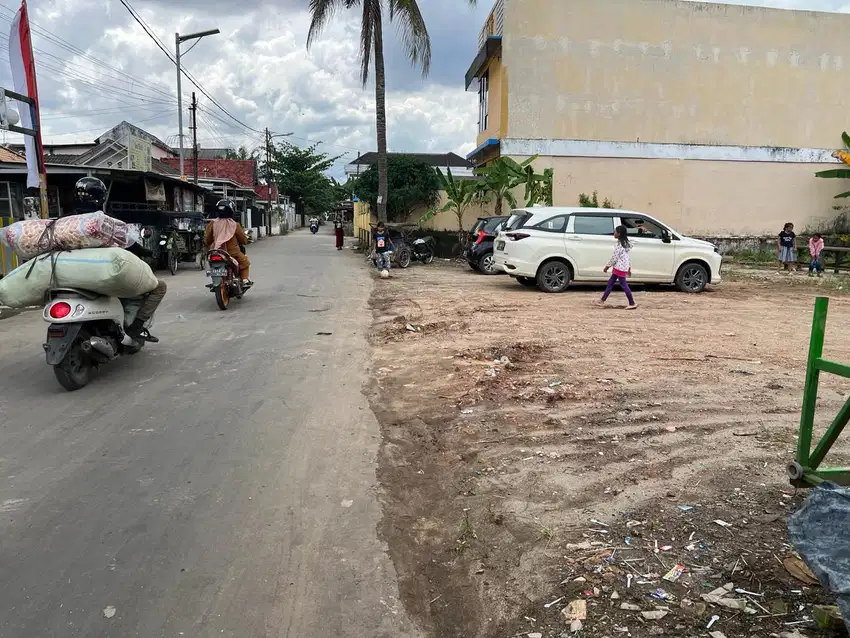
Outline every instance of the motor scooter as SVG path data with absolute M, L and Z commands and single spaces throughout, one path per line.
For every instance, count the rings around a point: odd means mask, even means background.
M 47 364 L 52 366 L 58 382 L 68 391 L 79 390 L 89 383 L 94 369 L 121 356 L 136 354 L 144 347 L 145 340 L 126 335 L 126 327 L 133 322 L 141 304 L 141 298 L 122 300 L 80 289 L 58 288 L 50 291 L 43 312 L 43 320 L 49 323 L 44 347 Z M 143 325 L 148 331 L 153 326 L 152 318 Z

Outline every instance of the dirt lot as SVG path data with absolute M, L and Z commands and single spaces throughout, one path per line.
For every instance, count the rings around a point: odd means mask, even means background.
M 850 316 L 850 300 L 833 280 L 815 283 L 803 277 L 740 271 L 715 290 L 693 297 L 662 288 L 636 291 L 638 311 L 594 308 L 599 289 L 575 288 L 557 296 L 526 289 L 506 277 L 484 277 L 452 263 L 395 271 L 392 280 L 378 280 L 373 297 L 373 381 L 369 391 L 384 434 L 379 473 L 385 492 L 383 533 L 401 580 L 402 594 L 410 611 L 432 636 L 569 636 L 572 622 L 562 612 L 571 601 L 584 601 L 581 636 L 708 635 L 706 625 L 728 637 L 812 633 L 811 605 L 830 601 L 826 593 L 792 578 L 782 563 L 794 555 L 786 540 L 785 519 L 804 495 L 792 492 L 784 468 L 793 459 L 814 294 L 832 295 L 825 356 L 850 362 L 850 341 L 840 338 Z M 819 422 L 831 420 L 850 391 L 850 384 L 831 376 L 821 382 Z M 748 593 L 727 595 L 745 603 L 708 603 L 700 597 L 728 583 Z M 850 447 L 844 445 L 828 458 L 834 465 L 850 458 Z M 686 568 L 682 577 L 661 578 L 679 563 Z M 611 301 L 626 303 L 617 291 Z

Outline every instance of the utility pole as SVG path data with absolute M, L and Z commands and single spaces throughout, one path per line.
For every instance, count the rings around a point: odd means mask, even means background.
M 268 203 L 266 215 L 267 229 L 267 234 L 271 236 L 272 193 L 272 185 L 273 177 L 270 163 L 271 155 L 271 142 L 272 140 L 271 133 L 267 127 L 265 131 L 266 169 L 266 179 Z
M 197 186 L 198 180 L 198 154 L 197 131 L 197 123 L 196 121 L 197 105 L 196 95 L 194 91 L 192 94 L 192 104 L 190 108 L 191 113 L 193 138 L 193 181 Z
M 175 33 L 175 60 L 177 72 L 177 89 L 178 111 L 178 124 L 179 130 L 178 134 L 179 144 L 179 164 L 181 179 L 185 178 L 184 163 L 183 117 L 182 106 L 182 78 L 181 59 L 180 44 L 189 40 L 200 39 L 206 36 L 220 34 L 219 28 L 207 31 L 189 34 L 182 36 L 178 33 Z
M 193 182 L 196 186 L 198 182 L 198 154 L 197 131 L 197 124 L 196 120 L 197 104 L 196 95 L 194 91 L 192 94 L 192 103 L 190 108 L 191 114 L 191 125 L 193 140 Z M 191 212 L 197 212 L 196 193 L 192 192 L 192 203 Z

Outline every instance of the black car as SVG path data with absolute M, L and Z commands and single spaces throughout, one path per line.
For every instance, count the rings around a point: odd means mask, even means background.
M 473 270 L 489 275 L 500 274 L 501 270 L 496 269 L 493 257 L 494 241 L 503 223 L 509 220 L 508 216 L 480 217 L 473 227 L 471 233 L 474 238 L 473 242 L 465 252 L 464 257 Z

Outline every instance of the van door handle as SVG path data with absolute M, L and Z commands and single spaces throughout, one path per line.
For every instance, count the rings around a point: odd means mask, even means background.
M 583 238 L 575 236 L 569 236 L 569 234 L 566 238 L 567 241 L 581 241 L 584 239 Z

